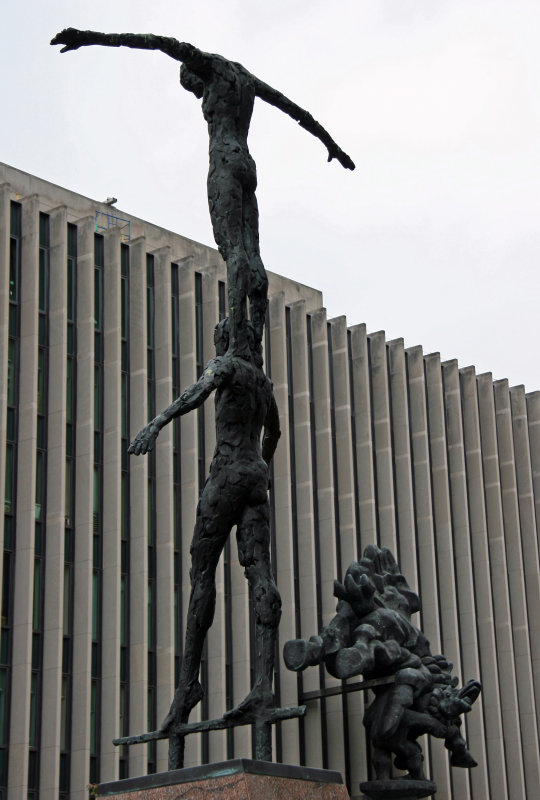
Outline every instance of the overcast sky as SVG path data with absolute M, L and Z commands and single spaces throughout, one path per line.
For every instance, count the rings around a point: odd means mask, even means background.
M 385 329 L 388 339 L 403 337 L 407 346 L 422 344 L 425 353 L 439 351 L 442 357 L 527 387 L 527 391 L 540 389 L 539 337 L 540 187 L 540 3 L 536 0 L 203 0 L 188 3 L 181 0 L 18 0 L 2 8 L 0 161 L 96 199 L 117 196 L 119 209 L 213 246 L 206 196 L 207 132 L 198 101 L 178 84 L 178 64 L 161 53 L 91 47 L 63 55 L 47 43 L 57 31 L 69 26 L 114 32 L 133 31 L 169 35 L 234 59 L 312 113 L 356 163 L 354 173 L 326 160 L 325 147 L 280 112 L 257 100 L 250 135 L 250 149 L 258 167 L 261 251 L 266 268 L 322 290 L 329 317 L 346 314 L 349 325 L 365 322 L 369 331 Z

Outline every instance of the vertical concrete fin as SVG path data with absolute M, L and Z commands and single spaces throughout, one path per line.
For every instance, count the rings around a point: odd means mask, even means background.
M 135 734 L 146 731 L 148 718 L 148 696 L 147 687 L 148 663 L 148 459 L 144 457 L 129 456 L 130 506 L 130 592 L 129 603 L 130 617 L 129 640 L 129 732 Z M 141 237 L 130 242 L 129 299 L 130 311 L 129 320 L 130 397 L 138 400 L 130 403 L 130 439 L 132 440 L 148 421 L 147 362 L 146 247 L 146 240 Z M 129 747 L 129 776 L 145 775 L 147 768 L 147 746 L 143 744 Z
M 510 395 L 507 381 L 495 381 L 494 392 L 504 533 L 509 584 L 513 642 L 520 720 L 520 728 L 527 793 L 534 793 L 540 782 L 540 754 L 538 748 L 538 730 L 535 711 L 535 702 L 528 628 L 529 621 L 527 608 L 522 541 L 521 536 L 511 413 Z
M 380 545 L 389 547 L 394 554 L 398 552 L 397 540 L 393 461 L 390 402 L 388 378 L 388 368 L 385 336 L 384 331 L 368 334 L 372 394 L 373 402 L 372 406 L 373 432 L 375 451 L 376 475 Z
M 540 609 L 540 573 L 538 567 L 540 563 L 537 535 L 533 489 L 533 481 L 527 412 L 527 407 L 524 386 L 510 388 L 510 397 L 515 468 L 520 528 L 523 557 L 526 600 L 528 611 L 528 625 L 532 664 L 532 671 L 536 702 L 537 727 L 540 731 L 540 614 L 534 613 L 534 609 Z
M 490 561 L 485 498 L 477 382 L 474 367 L 460 369 L 460 379 L 470 534 L 476 613 L 476 633 L 479 649 L 480 669 L 478 676 L 484 687 L 491 687 L 481 695 L 484 723 L 484 735 L 488 729 L 491 735 L 485 738 L 486 756 L 482 772 L 487 772 L 487 782 L 480 783 L 479 776 L 471 775 L 473 794 L 478 792 L 487 796 L 499 796 L 503 800 L 508 797 L 507 786 L 508 777 L 503 742 L 503 724 L 501 711 L 500 684 L 497 662 L 495 619 L 490 571 Z M 477 753 L 478 743 L 470 741 L 470 751 Z M 469 738 L 474 734 L 469 725 Z M 473 677 L 464 673 L 463 678 Z
M 100 781 L 115 780 L 118 776 L 119 749 L 112 744 L 110 732 L 119 733 L 120 699 L 119 673 L 120 669 L 121 511 L 121 301 L 121 234 L 119 229 L 112 229 L 104 237 L 104 328 L 103 332 L 104 352 L 103 492 L 102 625 L 101 637 L 102 645 L 101 674 L 101 728 Z
M 67 332 L 67 208 L 61 207 L 49 212 L 50 238 L 49 261 L 49 347 L 47 461 L 46 540 L 46 559 L 44 605 L 40 774 L 40 793 L 52 795 L 59 784 L 61 735 L 62 671 L 57 668 L 62 662 L 63 638 L 65 506 L 66 432 Z
M 28 763 L 32 638 L 32 603 L 33 599 L 36 469 L 38 338 L 39 202 L 37 196 L 33 195 L 22 200 L 21 284 L 20 301 L 20 366 L 18 418 L 19 434 L 17 465 L 17 498 L 15 552 L 15 572 L 13 606 L 10 747 L 8 774 L 8 793 L 13 798 L 26 797 L 28 782 Z

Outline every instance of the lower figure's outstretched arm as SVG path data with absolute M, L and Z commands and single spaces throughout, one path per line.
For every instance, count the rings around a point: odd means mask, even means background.
M 189 43 L 180 42 L 174 38 L 150 34 L 120 33 L 109 34 L 95 31 L 83 31 L 73 28 L 66 28 L 55 36 L 49 44 L 54 45 L 62 44 L 61 53 L 78 49 L 84 46 L 98 45 L 112 47 L 119 47 L 123 46 L 136 49 L 159 50 L 176 60 L 185 63 L 192 69 L 198 72 L 204 68 L 206 54 Z
M 298 122 L 300 126 L 320 140 L 326 147 L 328 151 L 328 161 L 336 158 L 343 167 L 352 170 L 356 167 L 354 162 L 337 144 L 320 123 L 315 120 L 311 114 L 290 100 L 284 95 L 258 79 L 254 77 L 257 96 L 263 100 L 279 109 Z

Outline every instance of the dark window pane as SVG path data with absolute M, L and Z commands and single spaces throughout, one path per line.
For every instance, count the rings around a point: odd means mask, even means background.
M 97 686 L 95 682 L 92 682 L 91 691 L 90 733 L 90 747 L 91 753 L 96 753 L 98 749 L 97 734 Z
M 64 636 L 69 635 L 71 628 L 71 580 L 72 572 L 70 564 L 64 564 L 63 605 L 63 632 Z
M 8 344 L 8 373 L 7 396 L 7 401 L 8 405 L 15 405 L 15 354 L 16 348 L 14 339 L 9 339 Z
M 37 419 L 37 447 L 41 450 L 45 450 L 46 446 L 46 437 L 45 433 L 46 427 L 46 421 L 44 416 L 39 415 Z
M 75 331 L 73 323 L 69 323 L 67 327 L 67 351 L 68 355 L 75 355 Z
M 74 319 L 74 272 L 75 266 L 74 261 L 70 258 L 68 258 L 67 265 L 67 316 L 68 320 L 73 321 Z
M 95 641 L 92 645 L 92 656 L 91 673 L 93 678 L 99 677 L 99 645 Z
M 37 409 L 38 413 L 43 413 L 45 400 L 44 394 L 45 388 L 45 354 L 43 349 L 39 347 L 38 354 L 38 370 L 37 393 Z
M 29 741 L 30 747 L 36 747 L 37 743 L 37 686 L 38 678 L 37 674 L 33 671 L 31 678 L 30 711 L 30 724 Z M 36 787 L 35 781 L 37 776 L 36 773 L 37 753 L 29 752 L 29 783 L 32 788 Z
M 59 787 L 61 792 L 69 792 L 70 762 L 69 758 L 69 754 L 63 752 L 60 756 L 60 776 Z
M 12 516 L 6 515 L 4 518 L 4 550 L 13 550 L 13 534 L 15 525 L 14 520 Z
M 21 213 L 21 208 L 20 204 L 15 202 L 11 202 L 10 212 L 10 231 L 11 235 L 18 236 L 20 235 Z
M 73 359 L 69 358 L 68 357 L 66 367 L 66 421 L 69 423 L 73 422 L 73 374 L 74 364 Z
M 49 216 L 40 212 L 39 223 L 39 243 L 40 247 L 49 248 Z
M 9 629 L 2 626 L 0 641 L 0 663 L 3 665 L 8 665 L 9 661 Z
M 17 329 L 18 309 L 16 305 L 10 304 L 9 309 L 9 336 L 13 337 L 17 337 Z
M 13 553 L 4 551 L 3 560 L 3 574 L 2 597 L 2 626 L 10 625 L 11 595 L 11 584 L 12 554 Z
M 76 225 L 72 224 L 68 224 L 68 256 L 76 257 L 77 253 L 77 229 Z
M 42 313 L 47 311 L 47 252 L 40 248 L 39 255 L 39 309 Z
M 18 298 L 18 243 L 16 239 L 12 238 L 10 240 L 10 262 L 9 295 L 10 301 L 17 302 Z
M 14 408 L 7 408 L 7 437 L 8 441 L 14 441 L 16 437 L 15 429 L 16 427 L 16 413 Z
M 34 570 L 33 604 L 33 631 L 39 631 L 40 627 L 41 590 L 41 559 L 35 559 Z
M 94 571 L 93 574 L 92 599 L 92 638 L 95 643 L 98 640 L 99 636 L 99 576 L 98 572 Z
M 40 314 L 39 318 L 38 327 L 38 336 L 39 344 L 42 348 L 47 346 L 47 320 L 45 315 Z
M 102 326 L 102 294 L 101 296 L 102 275 L 101 270 L 95 269 L 94 272 L 94 322 L 96 330 L 101 330 Z
M 128 678 L 127 657 L 127 648 L 123 647 L 122 646 L 120 654 L 120 680 L 123 682 L 127 682 Z
M 5 497 L 4 501 L 5 505 L 5 512 L 8 513 L 12 512 L 15 499 L 14 494 L 15 476 L 14 472 L 15 462 L 15 453 L 13 444 L 7 443 L 6 448 L 5 487 Z
M 63 673 L 70 673 L 71 655 L 71 641 L 69 637 L 64 637 L 63 641 L 62 656 L 62 669 Z
M 6 668 L 0 668 L 0 746 L 5 746 L 7 743 L 8 709 L 8 673 Z
M 43 555 L 43 545 L 42 526 L 40 522 L 36 522 L 35 527 L 35 545 L 34 543 L 35 551 L 35 555 L 39 556 Z
M 35 503 L 35 519 L 38 520 L 42 519 L 44 515 L 44 453 L 39 451 L 36 454 L 36 480 Z
M 64 557 L 65 561 L 73 563 L 73 539 L 74 539 L 72 530 L 66 529 L 64 535 Z
M 74 456 L 74 429 L 72 424 L 66 424 L 66 456 Z

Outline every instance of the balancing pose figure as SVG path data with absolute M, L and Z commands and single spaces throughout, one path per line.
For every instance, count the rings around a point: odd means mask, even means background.
M 257 183 L 255 163 L 248 150 L 247 140 L 255 96 L 283 111 L 326 146 L 329 161 L 335 158 L 347 169 L 354 169 L 354 164 L 327 132 L 312 116 L 278 91 L 261 81 L 242 66 L 219 55 L 204 52 L 193 46 L 170 37 L 127 33 L 111 34 L 68 28 L 56 35 L 50 43 L 64 45 L 61 52 L 75 50 L 83 46 L 98 45 L 153 50 L 160 50 L 181 63 L 180 84 L 202 101 L 202 111 L 208 125 L 209 148 L 208 200 L 215 241 L 227 265 L 230 326 L 230 346 L 238 353 L 247 355 L 248 349 L 243 322 L 246 318 L 245 299 L 247 294 L 250 300 L 250 316 L 254 326 L 256 342 L 261 342 L 266 311 L 268 281 L 259 250 L 258 212 L 255 192 Z
M 216 357 L 207 364 L 201 377 L 167 408 L 138 433 L 128 450 L 137 456 L 151 450 L 161 428 L 173 419 L 198 407 L 215 391 L 216 446 L 209 474 L 199 501 L 192 544 L 191 593 L 187 617 L 184 653 L 178 686 L 168 715 L 162 725 L 162 731 L 169 731 L 171 769 L 183 765 L 183 738 L 174 735 L 175 725 L 186 723 L 190 712 L 202 697 L 202 688 L 198 680 L 203 643 L 214 616 L 216 591 L 215 572 L 219 558 L 232 527 L 236 525 L 239 560 L 245 571 L 254 608 L 257 646 L 255 684 L 245 700 L 228 716 L 255 715 L 273 708 L 272 677 L 277 629 L 281 614 L 281 599 L 274 581 L 270 560 L 269 505 L 268 495 L 269 465 L 280 435 L 278 413 L 271 383 L 262 370 L 250 323 L 247 330 L 253 356 L 249 361 L 228 349 L 228 320 L 222 320 L 215 329 Z M 264 434 L 261 449 L 261 433 L 264 427 Z

